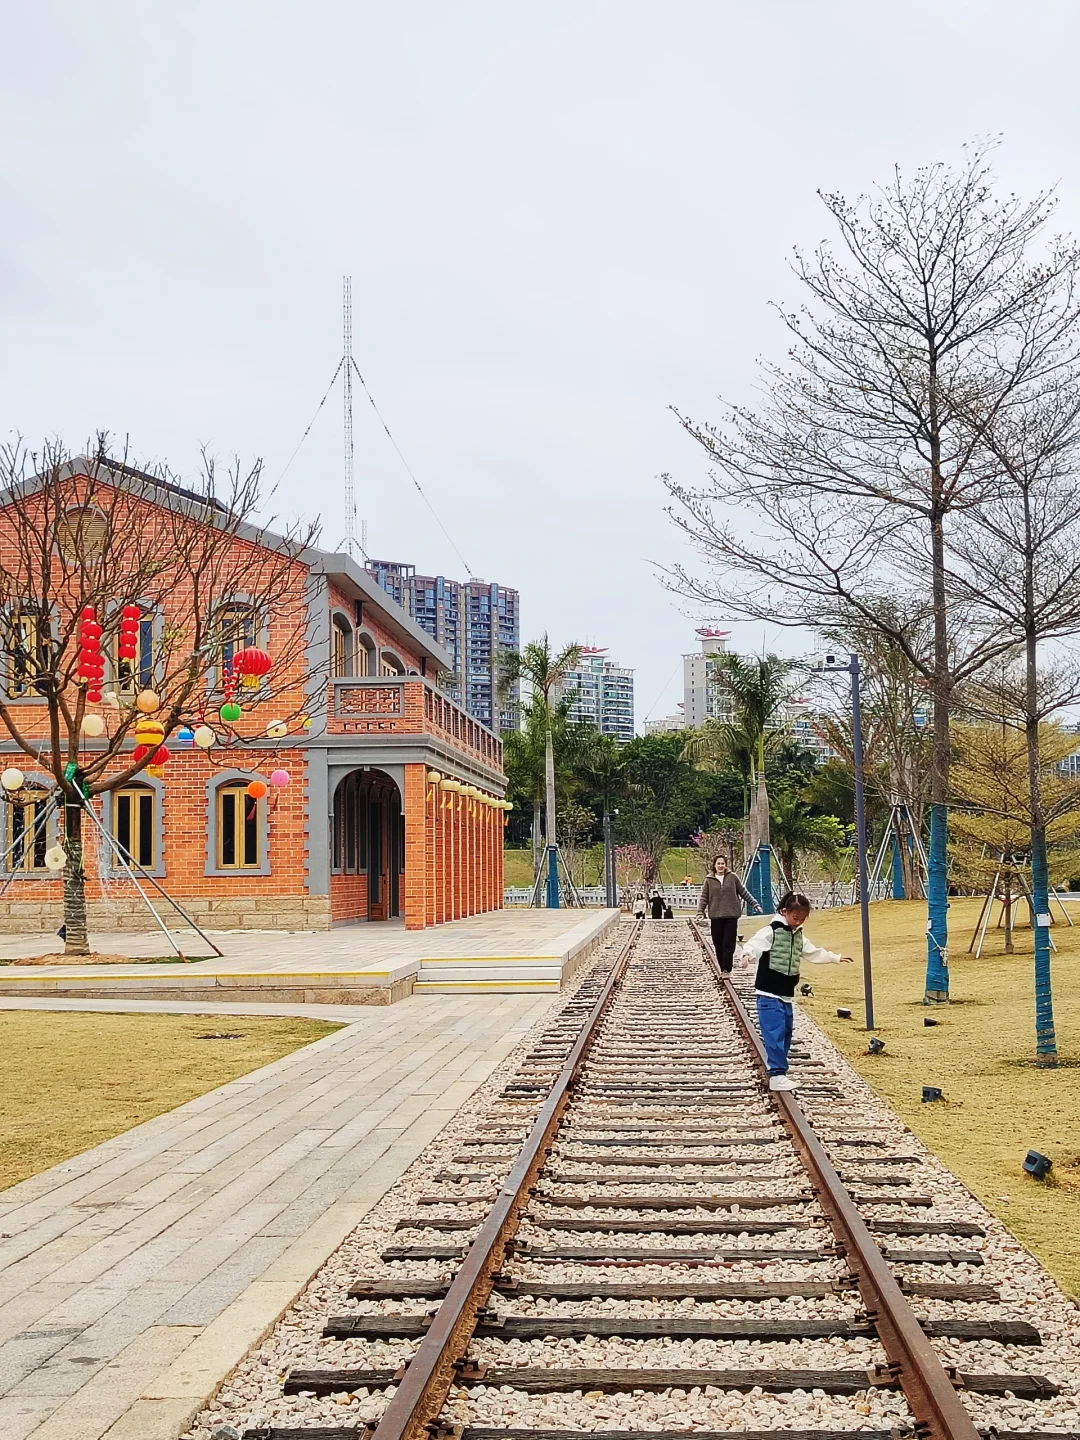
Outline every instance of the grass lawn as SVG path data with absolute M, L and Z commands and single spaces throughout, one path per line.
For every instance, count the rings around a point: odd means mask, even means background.
M 14 1184 L 340 1028 L 334 1024 L 297 1018 L 151 1015 L 78 1012 L 0 1011 L 0 1189 Z M 198 1039 L 201 1035 L 240 1034 L 242 1039 Z
M 1080 994 L 1075 977 L 1080 958 L 1080 929 L 1057 924 L 1052 932 L 1060 951 L 1053 957 L 1057 1035 L 1061 1066 L 1043 1071 L 1034 1065 L 1034 1017 L 1031 931 L 1016 931 L 1017 955 L 1003 955 L 1001 933 L 991 928 L 980 961 L 965 953 L 980 901 L 956 898 L 950 906 L 950 1006 L 924 1007 L 921 1001 L 926 950 L 923 902 L 883 902 L 871 906 L 876 1031 L 888 1047 L 880 1057 L 866 1056 L 858 912 L 854 907 L 813 913 L 806 927 L 815 943 L 856 956 L 855 966 L 806 966 L 815 995 L 801 1002 L 869 1083 L 886 1098 L 917 1136 L 932 1149 L 1041 1261 L 1070 1295 L 1080 1295 L 1080 1034 Z M 1055 1166 L 1046 1182 L 1033 1181 L 1020 1168 L 1029 1147 L 1051 1156 Z M 922 1084 L 941 1086 L 946 1102 L 921 1104 Z M 837 1019 L 836 1007 L 850 1006 L 853 1019 Z M 923 1027 L 924 1015 L 939 1021 L 934 1028 Z
M 703 865 L 696 847 L 672 847 L 666 852 L 661 868 L 661 879 L 663 884 L 680 884 L 688 874 L 699 886 L 703 878 Z M 504 878 L 507 887 L 530 887 L 533 882 L 531 849 L 506 849 L 504 853 Z M 602 884 L 602 862 L 588 855 L 585 859 L 585 884 L 590 885 Z M 580 868 L 575 865 L 575 881 L 580 883 Z

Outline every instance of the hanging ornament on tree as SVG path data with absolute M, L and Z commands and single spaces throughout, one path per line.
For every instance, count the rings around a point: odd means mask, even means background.
M 164 773 L 164 767 L 171 758 L 170 751 L 164 746 L 159 746 L 152 755 L 150 764 L 146 766 L 146 774 L 160 779 Z
M 135 701 L 136 707 L 140 712 L 150 715 L 160 709 L 161 701 L 157 693 L 149 689 L 139 691 Z
M 51 871 L 56 872 L 63 870 L 67 862 L 67 854 L 60 845 L 55 845 L 46 850 L 43 857 L 46 868 Z
M 178 744 L 188 748 L 192 746 L 194 742 L 194 731 L 192 727 L 184 725 L 177 730 L 175 738 Z
M 25 773 L 16 767 L 7 767 L 0 775 L 0 785 L 7 793 L 13 793 L 21 789 L 25 781 Z
M 268 725 L 266 732 L 268 738 L 275 739 L 281 739 L 288 735 L 288 727 L 284 722 L 278 721 Z
M 219 711 L 219 716 L 223 723 L 229 724 L 233 724 L 240 720 L 242 715 L 242 710 L 239 704 L 232 700 L 228 700 L 221 707 Z
M 137 744 L 149 746 L 159 745 L 164 741 L 165 735 L 164 726 L 156 720 L 143 716 L 138 719 L 134 727 L 134 738 Z
M 269 777 L 269 782 L 272 788 L 285 788 L 290 782 L 290 776 L 288 771 L 279 768 L 272 771 Z
M 216 743 L 216 737 L 213 731 L 209 726 L 202 724 L 197 727 L 194 731 L 193 738 L 194 743 L 199 749 L 208 750 Z
M 87 737 L 96 738 L 103 734 L 105 727 L 105 722 L 101 716 L 94 714 L 86 714 L 83 718 L 81 727 L 83 732 Z
M 123 607 L 118 637 L 117 654 L 119 662 L 133 663 L 137 657 L 140 630 L 141 612 L 138 606 L 128 605 Z
M 88 703 L 99 704 L 102 698 L 102 685 L 105 667 L 101 649 L 102 626 L 96 620 L 93 606 L 85 606 L 81 612 L 77 630 L 78 653 L 76 674 L 78 683 L 86 686 Z
M 266 783 L 261 780 L 253 780 L 246 786 L 246 794 L 250 797 L 256 800 L 260 800 L 266 796 L 268 788 Z
M 264 651 L 255 647 L 245 647 L 234 654 L 231 670 L 233 674 L 240 677 L 242 686 L 249 689 L 256 689 L 260 686 L 261 677 L 268 673 L 272 667 L 271 656 Z

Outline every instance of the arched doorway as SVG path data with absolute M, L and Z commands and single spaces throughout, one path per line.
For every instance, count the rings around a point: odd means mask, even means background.
M 331 919 L 336 922 L 365 919 L 377 922 L 401 916 L 405 852 L 402 795 L 394 778 L 380 770 L 367 767 L 352 770 L 340 780 L 334 792 L 331 822 L 332 854 L 331 891 Z

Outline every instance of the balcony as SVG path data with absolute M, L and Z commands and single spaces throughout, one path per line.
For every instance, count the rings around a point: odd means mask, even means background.
M 496 771 L 502 771 L 502 744 L 498 737 L 422 676 L 382 676 L 378 677 L 336 677 L 329 682 L 327 727 L 330 734 L 434 734 Z

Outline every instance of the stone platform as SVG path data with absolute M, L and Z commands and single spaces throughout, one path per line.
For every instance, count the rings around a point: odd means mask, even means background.
M 421 931 L 406 931 L 400 922 L 371 923 L 325 932 L 208 932 L 225 956 L 166 963 L 66 965 L 58 954 L 56 964 L 25 966 L 0 963 L 0 996 L 30 999 L 132 1000 L 303 1005 L 389 1005 L 414 994 L 462 993 L 521 994 L 556 992 L 572 977 L 619 915 L 617 910 L 501 910 Z M 161 932 L 91 934 L 94 951 L 159 961 L 168 946 Z M 0 962 L 45 955 L 61 947 L 53 935 L 0 936 Z M 208 947 L 193 931 L 177 932 L 176 940 L 186 955 L 205 955 Z

